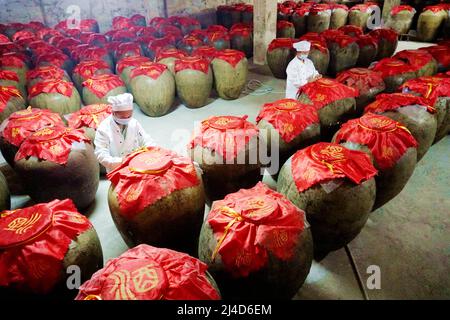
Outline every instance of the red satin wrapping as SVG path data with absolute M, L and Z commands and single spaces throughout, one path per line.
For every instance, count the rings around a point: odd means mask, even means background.
M 16 87 L 12 86 L 0 86 L 0 112 L 4 111 L 10 99 L 14 97 L 22 97 L 19 91 Z
M 319 119 L 317 111 L 314 106 L 301 103 L 294 99 L 284 99 L 265 104 L 255 120 L 259 122 L 263 119 L 272 125 L 278 132 L 283 140 L 288 143 L 295 139 L 299 135 L 310 125 L 319 123 Z
M 160 50 L 157 55 L 156 57 L 156 61 L 160 61 L 160 60 L 168 58 L 172 58 L 179 59 L 183 57 L 186 57 L 187 55 L 185 52 L 175 48 L 167 48 L 169 49 Z
M 278 30 L 288 28 L 294 28 L 294 27 L 293 23 L 285 20 L 281 20 L 277 22 L 277 28 Z
M 115 51 L 116 57 L 120 57 L 120 56 L 125 54 L 128 53 L 128 54 L 132 53 L 133 56 L 141 56 L 141 48 L 139 44 L 135 42 L 127 42 L 125 43 L 121 43 Z
M 12 39 L 13 42 L 16 42 L 20 40 L 27 39 L 31 38 L 34 39 L 37 37 L 34 32 L 33 32 L 26 30 L 16 32 L 13 36 Z
M 242 189 L 238 192 L 227 195 L 224 200 L 215 201 L 207 218 L 207 222 L 212 229 L 218 244 L 216 251 L 220 256 L 225 269 L 235 277 L 244 277 L 265 267 L 269 263 L 270 255 L 284 261 L 292 260 L 294 254 L 294 250 L 298 240 L 298 236 L 304 231 L 306 222 L 305 213 L 292 204 L 288 199 L 259 182 L 256 186 L 250 189 Z
M 106 48 L 89 47 L 81 51 L 79 56 L 80 60 L 103 60 L 107 55 L 108 57 L 108 52 Z
M 436 113 L 436 109 L 429 104 L 430 102 L 425 99 L 421 97 L 410 94 L 396 93 L 390 94 L 380 94 L 376 96 L 376 101 L 368 105 L 365 109 L 365 113 L 383 113 L 383 112 L 395 110 L 401 107 L 413 105 L 419 105 L 424 107 L 430 113 Z
M 25 61 L 18 55 L 14 53 L 8 53 L 1 56 L 0 57 L 0 67 L 5 67 L 22 68 L 26 66 Z
M 341 9 L 347 11 L 350 9 L 345 5 L 343 4 L 330 4 L 331 9 L 334 10 Z
M 361 35 L 359 36 L 358 36 L 356 41 L 358 45 L 360 48 L 366 46 L 373 46 L 375 50 L 376 49 L 378 48 L 378 40 L 369 35 Z
M 178 18 L 178 22 L 180 26 L 186 26 L 184 27 L 195 26 L 200 26 L 200 22 L 197 20 L 196 19 L 184 16 Z
M 128 41 L 132 41 L 136 38 L 136 34 L 130 30 L 116 30 L 112 36 L 112 41 L 117 41 L 121 42 Z
M 146 208 L 150 206 L 160 199 L 169 195 L 175 191 L 193 187 L 199 185 L 200 181 L 197 176 L 195 168 L 190 158 L 182 157 L 171 151 L 156 147 L 148 147 L 131 154 L 124 160 L 122 164 L 107 175 L 113 186 L 117 196 L 121 214 L 128 219 L 132 219 Z
M 84 79 L 88 79 L 92 77 L 96 74 L 97 71 L 102 70 L 109 70 L 109 65 L 105 62 L 101 60 L 88 60 L 80 62 L 73 71 L 73 74 L 76 74 L 80 76 Z
M 207 37 L 208 31 L 203 29 L 194 29 L 190 34 L 190 36 L 196 37 L 198 39 L 202 41 L 204 41 Z
M 17 74 L 13 71 L 9 70 L 0 70 L 0 80 L 8 80 L 12 81 L 19 82 L 19 78 Z
M 450 47 L 442 45 L 438 45 L 436 46 L 426 47 L 421 49 L 431 54 L 436 61 L 446 69 L 450 67 Z
M 239 153 L 244 150 L 251 139 L 259 134 L 259 130 L 255 125 L 247 121 L 246 122 L 247 116 L 242 117 L 230 116 L 213 116 L 206 120 L 202 121 L 201 127 L 196 131 L 188 147 L 192 150 L 196 145 L 214 151 L 226 160 L 231 161 L 236 158 Z
M 412 7 L 408 5 L 397 5 L 392 8 L 390 13 L 393 17 L 394 16 L 403 11 L 416 12 L 416 10 Z
M 228 41 L 230 40 L 230 37 L 228 32 L 208 32 L 207 35 L 207 40 L 212 43 L 213 42 L 221 40 Z
M 89 79 L 83 82 L 82 86 L 87 88 L 98 97 L 100 98 L 104 97 L 107 93 L 116 88 L 121 87 L 125 87 L 125 85 L 121 78 L 117 75 L 113 74 L 102 74 L 100 75 L 94 75 Z
M 347 86 L 357 89 L 361 95 L 367 93 L 372 88 L 384 88 L 385 86 L 381 72 L 379 72 L 364 68 L 353 68 L 340 72 L 336 78 L 337 81 Z
M 183 38 L 183 35 L 182 31 L 178 28 L 174 26 L 170 25 L 164 25 L 159 28 L 160 33 L 164 35 L 164 36 L 171 35 L 176 38 L 177 42 L 178 41 Z
M 162 249 L 143 244 L 129 250 L 117 258 L 109 260 L 104 268 L 95 273 L 92 278 L 83 284 L 80 288 L 76 300 L 195 300 L 220 300 L 220 295 L 208 280 L 207 273 L 207 265 L 197 259 L 186 254 L 167 249 Z
M 56 126 L 54 127 L 49 127 L 40 129 L 33 133 L 26 139 L 24 140 L 15 156 L 15 161 L 16 161 L 33 156 L 39 159 L 56 163 L 64 166 L 67 162 L 74 142 L 78 142 L 91 143 L 90 139 L 84 135 L 83 131 L 76 129 L 68 128 L 60 126 Z
M 302 192 L 318 184 L 328 182 L 332 180 L 346 178 L 357 184 L 370 179 L 376 175 L 377 171 L 373 165 L 369 156 L 363 152 L 350 150 L 337 144 L 322 142 L 296 152 L 292 159 L 292 175 L 298 191 Z
M 203 45 L 203 41 L 196 37 L 191 35 L 187 35 L 181 40 L 181 44 L 185 45 L 190 46 L 196 47 L 201 46 Z
M 196 56 L 192 56 L 194 57 L 184 57 L 175 61 L 175 72 L 178 72 L 189 69 L 191 70 L 195 70 L 208 74 L 209 68 L 209 61 L 203 58 Z
M 71 29 L 76 31 L 83 32 L 93 31 L 93 30 L 98 24 L 96 20 L 92 19 L 84 19 L 80 21 L 79 29 Z M 61 29 L 65 31 L 66 33 L 72 30 L 68 28 L 67 23 L 70 21 L 66 20 L 64 20 L 60 22 L 55 26 L 55 29 Z
M 316 108 L 316 109 L 320 109 L 329 104 L 335 101 L 340 100 L 347 98 L 356 98 L 359 94 L 358 90 L 342 84 L 337 81 L 333 79 L 322 78 L 315 81 L 309 83 L 300 88 L 298 94 L 306 94 Z
M 112 26 L 114 30 L 121 30 L 128 29 L 135 25 L 134 22 L 132 22 L 130 18 L 125 17 L 121 16 L 117 16 L 112 19 Z
M 414 79 L 409 80 L 400 87 L 400 91 L 406 88 L 419 94 L 428 101 L 429 105 L 434 106 L 436 101 L 439 97 L 450 97 L 450 78 L 444 78 L 438 77 L 431 76 L 427 77 L 422 77 Z
M 221 25 L 212 25 L 207 28 L 207 32 L 228 32 L 228 29 L 225 27 Z
M 71 97 L 73 92 L 74 87 L 73 83 L 63 80 L 46 80 L 37 83 L 29 88 L 28 92 L 30 100 L 36 96 L 40 94 L 44 94 L 57 93 L 63 95 L 67 97 Z
M 333 38 L 327 39 L 327 43 L 336 43 L 342 48 L 350 45 L 356 42 L 357 40 L 356 38 L 346 35 L 340 35 Z
M 170 24 L 170 23 L 167 18 L 159 17 L 155 17 L 151 19 L 149 25 L 155 27 L 162 26 L 160 25 L 166 24 Z
M 378 5 L 370 4 L 364 3 L 366 4 L 359 4 L 354 6 L 350 8 L 350 11 L 360 11 L 365 13 L 369 12 L 369 10 L 373 7 Z
M 56 45 L 57 48 L 62 51 L 63 50 L 65 49 L 70 50 L 71 48 L 75 48 L 79 45 L 83 43 L 73 38 L 65 38 L 67 39 L 60 40 Z M 55 49 L 51 47 L 44 49 L 48 52 L 50 52 Z M 40 51 L 36 52 L 37 57 L 38 56 L 42 55 L 37 52 L 41 52 L 44 53 L 43 51 L 45 50 L 41 49 Z
M 94 33 L 89 36 L 88 41 L 87 43 L 92 46 L 99 43 L 103 45 L 103 46 L 107 44 L 108 41 L 105 35 L 101 34 Z
M 417 148 L 418 143 L 406 127 L 405 128 L 402 124 L 384 116 L 369 113 L 358 119 L 351 120 L 342 125 L 336 136 L 335 143 L 350 142 L 368 146 L 378 165 L 379 169 L 383 170 L 387 170 L 391 168 L 396 164 L 409 148 Z
M 192 56 L 198 56 L 211 62 L 214 58 L 215 57 L 218 50 L 215 47 L 211 46 L 202 46 L 200 47 L 199 47 L 192 52 Z
M 340 27 L 338 30 L 343 32 L 344 34 L 348 35 L 352 33 L 357 37 L 358 37 L 364 34 L 364 33 L 361 27 L 353 25 L 347 25 Z
M 294 10 L 294 15 L 300 16 L 301 17 L 309 15 L 310 6 L 304 6 L 300 7 Z
M 168 47 L 174 47 L 176 41 L 175 37 L 171 35 L 167 35 L 167 36 L 153 40 L 152 42 L 148 44 L 147 48 L 150 50 L 155 52 L 155 54 L 156 54 L 161 50 Z
M 310 9 L 309 13 L 312 15 L 317 15 L 323 12 L 330 11 L 330 15 L 331 13 L 331 9 L 330 5 L 326 4 L 314 4 Z
M 38 109 L 29 107 L 28 109 L 20 111 L 14 113 L 8 118 L 7 123 L 1 134 L 6 141 L 14 146 L 19 147 L 26 138 L 36 131 L 47 126 L 65 126 L 61 118 L 58 114 L 46 109 Z
M 132 67 L 136 67 L 146 62 L 152 62 L 149 58 L 141 56 L 135 56 L 131 57 L 127 57 L 123 59 L 122 59 L 118 62 L 116 67 L 118 72 L 116 73 L 121 74 L 125 68 Z
M 413 67 L 409 64 L 404 62 L 404 61 L 394 58 L 384 58 L 377 63 L 371 68 L 372 70 L 381 72 L 384 78 L 401 74 L 409 72 L 413 72 L 415 71 Z
M 369 31 L 369 35 L 376 39 L 377 39 L 378 44 L 382 39 L 385 39 L 390 42 L 396 42 L 398 39 L 398 34 L 393 29 L 383 28 L 379 28 L 381 29 L 376 29 L 370 32 Z
M 325 38 L 317 33 L 311 32 L 309 32 L 300 37 L 300 40 L 306 40 L 310 42 L 311 44 L 311 49 L 319 50 L 320 51 L 324 53 L 328 53 L 327 43 Z
M 88 105 L 84 107 L 78 111 L 70 115 L 70 117 L 68 120 L 68 125 L 70 128 L 79 129 L 84 127 L 88 127 L 96 130 L 101 122 L 105 119 L 112 114 L 112 109 L 111 105 L 105 104 L 91 104 L 93 105 Z
M 344 34 L 341 30 L 331 29 L 327 29 L 319 34 L 319 36 L 325 39 L 326 41 L 331 40 L 336 37 L 344 35 Z
M 0 34 L 0 43 L 2 44 L 11 42 L 10 41 L 10 39 L 6 36 L 2 34 Z
M 438 13 L 444 10 L 446 10 L 446 7 L 439 4 L 438 5 L 434 5 L 428 6 L 423 9 L 423 12 L 428 11 L 430 11 L 434 13 Z
M 433 60 L 433 56 L 429 53 L 423 50 L 403 50 L 394 55 L 393 58 L 399 59 L 404 61 L 411 65 L 414 69 L 416 71 L 425 66 L 425 65 L 429 63 Z
M 150 62 L 146 62 L 135 68 L 131 71 L 130 78 L 132 79 L 138 76 L 147 76 L 155 80 L 159 78 L 168 68 L 166 65 L 158 63 Z
M 79 41 L 81 41 L 83 43 L 88 43 L 88 40 L 91 35 L 95 33 L 91 32 L 82 32 L 79 37 Z
M 64 200 L 55 200 L 49 203 L 39 204 L 27 208 L 0 212 L 0 233 L 1 237 L 0 250 L 0 287 L 12 288 L 37 294 L 46 294 L 52 291 L 65 273 L 63 269 L 63 261 L 72 241 L 92 227 L 88 219 L 79 213 L 70 199 Z
M 88 44 L 82 44 L 76 46 L 70 50 L 70 56 L 71 56 L 73 60 L 78 61 L 80 60 L 80 57 L 84 50 L 85 50 L 92 47 Z M 85 59 L 88 60 L 99 60 L 97 59 Z
M 235 68 L 239 62 L 246 58 L 244 53 L 241 51 L 230 49 L 227 49 L 218 51 L 217 52 L 215 56 L 215 59 L 217 59 L 225 61 L 230 64 L 233 68 Z
M 298 41 L 294 40 L 296 39 L 286 38 L 277 38 L 272 41 L 269 46 L 268 49 L 269 52 L 279 48 L 284 48 L 293 49 L 293 44 Z
M 41 55 L 37 58 L 36 63 L 37 66 L 41 66 L 43 64 L 47 64 L 59 67 L 60 68 L 69 60 L 70 60 L 68 56 L 62 53 L 58 52 L 53 52 L 49 53 L 46 53 Z

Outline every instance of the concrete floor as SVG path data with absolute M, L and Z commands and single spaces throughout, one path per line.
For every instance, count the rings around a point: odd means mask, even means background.
M 295 299 L 450 299 L 450 193 L 449 178 L 450 136 L 446 138 L 431 148 L 429 152 L 418 165 L 412 178 L 402 193 L 389 203 L 373 213 L 361 234 L 346 248 L 332 253 L 319 263 L 314 262 L 310 274 Z M 199 109 L 189 109 L 182 105 L 177 106 L 168 114 L 160 118 L 152 118 L 145 116 L 135 105 L 135 116 L 142 124 L 158 144 L 180 153 L 184 153 L 192 131 L 196 123 L 212 115 L 248 115 L 248 120 L 254 122 L 260 107 L 265 103 L 284 98 L 285 81 L 273 78 L 268 69 L 251 65 L 249 79 L 256 79 L 272 89 L 272 92 L 264 95 L 251 95 L 246 92 L 236 101 L 226 101 L 219 99 L 212 99 L 208 105 Z M 108 180 L 101 180 L 97 194 L 96 201 L 87 214 L 98 232 L 103 249 L 105 261 L 118 256 L 127 249 L 110 216 L 107 202 Z M 369 290 L 366 285 L 368 277 L 367 268 L 372 265 L 379 266 L 381 273 L 381 289 Z M 398 50 L 416 48 L 425 44 L 401 42 Z M 23 206 L 29 198 L 25 196 L 20 197 L 14 196 L 13 207 Z M 276 183 L 267 175 L 263 180 L 271 186 Z

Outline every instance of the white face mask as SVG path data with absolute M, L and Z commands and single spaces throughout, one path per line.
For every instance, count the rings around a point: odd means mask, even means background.
M 308 54 L 299 54 L 301 55 L 297 55 L 298 59 L 303 60 L 307 58 L 308 56 Z
M 113 116 L 114 119 L 116 123 L 118 123 L 120 125 L 128 125 L 131 119 L 131 117 L 129 118 L 124 119 L 118 118 L 115 116 Z

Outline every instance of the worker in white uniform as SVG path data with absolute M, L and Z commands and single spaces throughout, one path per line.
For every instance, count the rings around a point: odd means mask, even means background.
M 126 156 L 134 151 L 143 147 L 153 146 L 154 142 L 137 120 L 133 118 L 133 95 L 126 93 L 108 98 L 108 102 L 112 105 L 112 114 L 101 122 L 96 132 L 94 144 L 95 144 L 95 153 L 98 160 L 106 169 L 107 173 L 111 171 L 121 164 L 123 160 Z
M 293 44 L 294 49 L 295 48 L 297 52 L 296 56 L 289 64 L 286 71 L 287 75 L 286 90 L 286 98 L 293 99 L 297 99 L 297 95 L 300 88 L 306 84 L 321 78 L 321 76 L 316 69 L 312 61 L 308 57 L 311 46 L 310 42 L 306 41 L 301 41 Z

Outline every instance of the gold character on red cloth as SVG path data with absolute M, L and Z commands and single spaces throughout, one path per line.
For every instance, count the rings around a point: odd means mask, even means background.
M 12 221 L 5 230 L 14 232 L 17 234 L 23 234 L 27 232 L 30 228 L 32 228 L 35 223 L 41 218 L 41 214 L 37 213 L 34 213 L 31 217 L 27 218 L 20 217 Z

